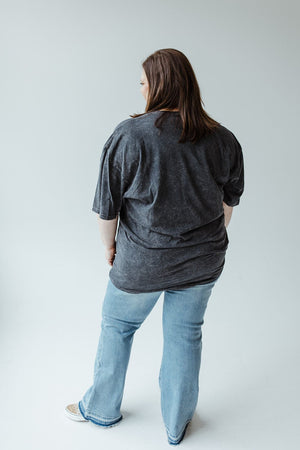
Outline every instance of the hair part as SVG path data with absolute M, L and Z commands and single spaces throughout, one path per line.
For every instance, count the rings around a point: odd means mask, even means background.
M 148 93 L 147 102 L 144 113 L 129 115 L 134 118 L 138 117 L 150 112 L 165 109 L 178 109 L 180 114 L 182 126 L 182 132 L 179 143 L 188 141 L 195 143 L 202 137 L 220 125 L 220 123 L 211 118 L 206 112 L 203 107 L 204 103 L 201 97 L 200 89 L 193 69 L 188 59 L 180 50 L 170 48 L 156 50 L 143 61 L 142 65 L 148 81 Z M 169 112 L 163 112 L 156 120 L 155 125 L 158 129 Z

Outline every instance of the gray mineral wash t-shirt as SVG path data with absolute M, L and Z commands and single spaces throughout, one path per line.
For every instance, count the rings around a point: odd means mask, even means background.
M 202 138 L 195 144 L 190 142 L 178 143 L 182 128 L 179 112 L 154 111 L 138 117 L 124 120 L 117 125 L 105 144 L 101 154 L 99 175 L 92 209 L 103 219 L 114 219 L 119 213 L 119 225 L 116 240 L 116 253 L 113 265 L 109 272 L 110 279 L 117 288 L 130 293 L 138 293 L 187 288 L 194 285 L 212 282 L 220 276 L 225 263 L 225 255 L 229 241 L 224 222 L 223 200 L 229 207 L 238 205 L 244 189 L 244 168 L 242 148 L 235 136 L 231 131 L 222 125 L 212 133 Z M 160 114 L 167 114 L 161 129 L 156 128 L 154 123 Z

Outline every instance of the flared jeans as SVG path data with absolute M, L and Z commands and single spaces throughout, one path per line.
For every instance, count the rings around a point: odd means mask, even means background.
M 102 305 L 102 319 L 100 336 L 94 366 L 94 375 L 93 384 L 85 393 L 79 403 L 79 408 L 84 418 L 98 425 L 105 427 L 112 426 L 122 420 L 121 408 L 126 376 L 134 335 L 151 311 L 162 293 L 164 293 L 164 298 L 162 319 L 163 329 L 163 351 L 159 376 L 161 411 L 166 430 L 168 443 L 172 445 L 177 445 L 182 441 L 187 427 L 193 416 L 198 401 L 199 385 L 199 376 L 202 346 L 202 326 L 204 322 L 204 315 L 212 289 L 217 280 L 207 284 L 200 284 L 181 290 L 167 290 L 143 293 L 129 293 L 118 289 L 109 278 L 104 299 Z

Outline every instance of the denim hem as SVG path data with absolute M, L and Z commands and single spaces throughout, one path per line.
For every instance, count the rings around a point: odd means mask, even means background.
M 111 420 L 110 420 L 106 418 L 100 418 L 86 414 L 83 408 L 82 402 L 80 401 L 79 400 L 78 406 L 80 411 L 82 415 L 85 419 L 90 421 L 94 423 L 103 427 L 109 427 L 116 424 L 122 420 L 123 419 L 123 415 L 121 413 L 121 416 L 115 419 Z
M 172 445 L 176 445 L 180 443 L 183 439 L 185 435 L 186 430 L 188 426 L 191 421 L 191 419 L 189 419 L 186 423 L 184 427 L 183 431 L 179 436 L 179 437 L 174 439 L 169 433 L 169 432 L 167 433 L 168 437 L 168 443 Z

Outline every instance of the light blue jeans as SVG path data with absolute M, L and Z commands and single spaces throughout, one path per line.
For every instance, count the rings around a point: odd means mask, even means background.
M 109 278 L 102 308 L 101 331 L 94 366 L 94 379 L 92 384 L 79 402 L 79 408 L 84 418 L 98 425 L 105 427 L 117 424 L 123 417 L 120 411 L 123 395 L 126 375 L 134 334 L 144 321 L 155 305 L 160 296 L 164 291 L 163 315 L 162 319 L 163 327 L 163 352 L 159 376 L 159 384 L 161 395 L 161 410 L 169 444 L 176 445 L 182 441 L 187 427 L 192 418 L 197 405 L 199 389 L 199 376 L 202 346 L 202 332 L 201 328 L 204 322 L 204 315 L 212 289 L 217 280 L 207 284 L 198 285 L 181 290 L 169 290 L 135 294 L 126 292 L 117 288 Z

